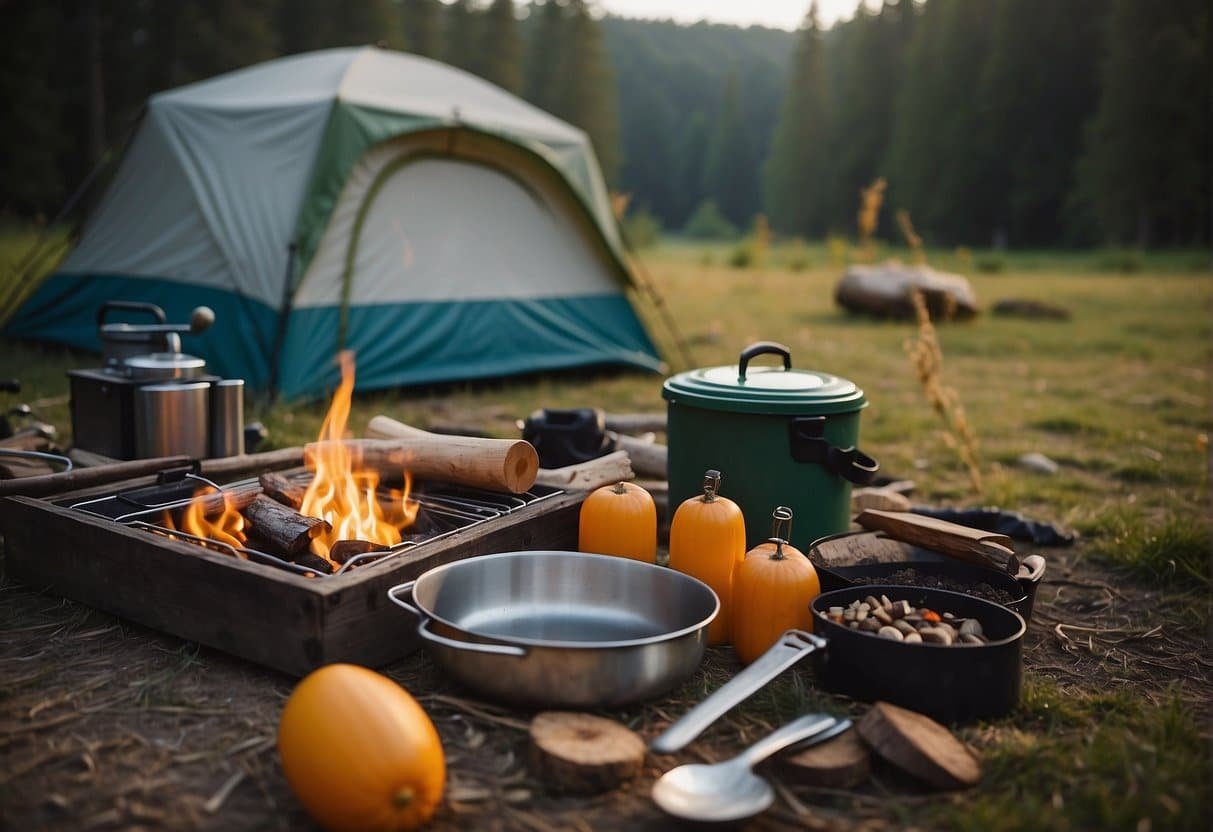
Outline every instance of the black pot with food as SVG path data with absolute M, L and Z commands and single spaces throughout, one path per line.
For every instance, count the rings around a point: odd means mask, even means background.
M 889 701 L 925 714 L 941 722 L 971 722 L 1005 715 L 1018 704 L 1021 686 L 1022 642 L 1026 627 L 1023 617 L 1007 607 L 962 593 L 918 587 L 868 585 L 821 593 L 811 604 L 816 635 L 825 638 L 830 649 L 816 651 L 818 675 L 827 689 L 865 701 Z M 982 643 L 933 643 L 928 640 L 914 643 L 834 621 L 830 610 L 847 609 L 853 603 L 883 596 L 942 616 L 947 612 L 957 624 L 971 618 L 980 624 Z

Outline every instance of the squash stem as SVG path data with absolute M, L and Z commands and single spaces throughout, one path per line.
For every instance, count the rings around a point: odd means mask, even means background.
M 398 809 L 402 809 L 408 807 L 413 801 L 415 797 L 415 793 L 412 788 L 406 786 L 398 790 L 393 796 L 393 804 Z
M 624 482 L 621 481 L 612 489 L 613 493 L 620 495 L 626 494 L 627 490 Z

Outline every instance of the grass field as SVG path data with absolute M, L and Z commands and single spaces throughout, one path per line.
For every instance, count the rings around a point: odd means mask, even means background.
M 876 815 L 896 824 L 955 829 L 1033 828 L 1090 829 L 1207 828 L 1209 807 L 1208 683 L 1210 348 L 1213 290 L 1204 253 L 1143 256 L 1119 251 L 1072 255 L 948 252 L 931 256 L 943 268 L 965 268 L 984 307 L 1006 297 L 1043 300 L 1071 309 L 1073 320 L 1062 322 L 980 316 L 972 322 L 940 325 L 945 383 L 955 388 L 979 439 L 986 492 L 977 495 L 942 424 L 926 402 L 903 348 L 915 325 L 846 317 L 832 302 L 833 285 L 841 272 L 829 245 L 776 250 L 767 268 L 734 269 L 726 265 L 731 246 L 674 243 L 646 252 L 644 260 L 692 349 L 694 366 L 735 363 L 738 350 L 756 339 L 775 339 L 790 346 L 795 364 L 848 377 L 863 387 L 871 404 L 862 416 L 862 444 L 891 475 L 915 480 L 917 501 L 936 504 L 996 505 L 1076 529 L 1084 535 L 1079 547 L 1058 557 L 1057 580 L 1100 585 L 1133 600 L 1132 621 L 1178 621 L 1177 632 L 1205 648 L 1187 671 L 1129 666 L 1134 645 L 1085 652 L 1042 630 L 1034 643 L 1053 658 L 1081 656 L 1087 680 L 1050 673 L 1039 655 L 1029 667 L 1023 705 L 1014 717 L 964 734 L 986 757 L 986 781 L 978 791 L 960 797 L 877 801 Z M 422 426 L 442 423 L 478 426 L 489 434 L 515 435 L 514 420 L 539 407 L 597 406 L 616 411 L 661 411 L 661 377 L 626 373 L 579 373 L 360 396 L 350 421 L 357 429 L 378 412 Z M 0 341 L 0 377 L 17 376 L 25 385 L 20 398 L 67 431 L 66 368 L 92 365 L 96 359 L 55 348 Z M 326 405 L 287 406 L 254 399 L 248 418 L 264 420 L 277 447 L 314 438 Z M 786 716 L 812 699 L 805 691 L 778 688 L 763 706 L 771 716 Z M 1061 464 L 1055 476 L 1030 473 L 1015 463 L 1021 455 L 1035 450 Z M 863 796 L 814 795 L 827 811 L 870 809 Z M 0 256 L 11 262 L 16 244 L 0 237 Z M 1059 587 L 1054 612 L 1067 609 Z M 666 340 L 648 309 L 654 332 Z

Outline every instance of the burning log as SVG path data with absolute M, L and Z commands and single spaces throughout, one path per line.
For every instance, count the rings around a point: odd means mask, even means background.
M 338 564 L 344 564 L 353 557 L 372 552 L 382 551 L 389 547 L 368 541 L 360 540 L 340 540 L 333 545 L 329 553 L 329 559 Z
M 235 511 L 242 512 L 256 499 L 260 492 L 256 488 L 240 491 L 229 491 L 205 494 L 194 499 L 200 504 L 204 516 L 210 518 L 220 514 L 226 509 L 230 508 Z
M 292 557 L 307 550 L 313 538 L 328 532 L 331 527 L 324 520 L 303 515 L 262 494 L 258 494 L 242 512 L 256 533 Z
M 264 473 L 259 476 L 259 482 L 263 492 L 268 496 L 280 503 L 292 509 L 297 510 L 301 507 L 306 490 L 306 486 L 294 483 L 281 474 L 273 473 Z
M 309 551 L 305 551 L 299 555 L 294 557 L 293 562 L 300 566 L 302 566 L 322 574 L 332 574 L 334 570 L 333 564 L 328 560 Z
M 524 493 L 533 485 L 538 469 L 538 456 L 533 446 L 524 441 L 435 435 L 380 416 L 373 420 L 376 435 L 383 436 L 387 431 L 396 430 L 397 437 L 386 439 L 345 440 L 344 444 L 350 449 L 359 464 L 375 469 L 382 475 L 397 477 L 405 469 L 417 478 L 514 493 Z M 310 465 L 323 444 L 318 442 L 305 446 L 305 455 Z

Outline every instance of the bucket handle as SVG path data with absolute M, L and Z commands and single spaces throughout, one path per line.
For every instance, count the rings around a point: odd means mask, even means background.
M 740 353 L 738 365 L 738 383 L 745 383 L 748 364 L 754 358 L 760 355 L 769 354 L 782 356 L 784 371 L 791 370 L 791 357 L 789 348 L 781 343 L 770 341 L 757 341 L 746 348 Z

